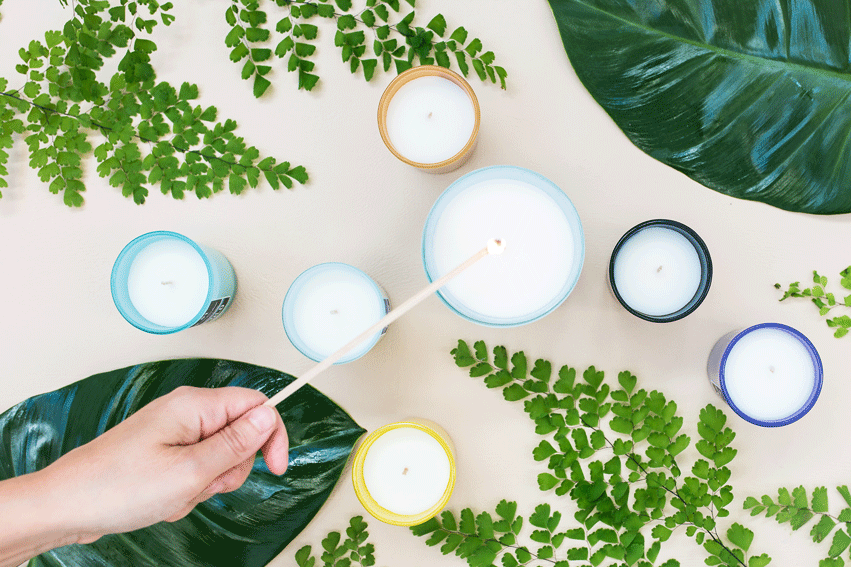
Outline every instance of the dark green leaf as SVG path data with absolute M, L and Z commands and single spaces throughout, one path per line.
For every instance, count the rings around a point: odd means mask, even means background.
M 180 567 L 223 565 L 265 566 L 302 530 L 323 504 L 342 473 L 352 447 L 363 432 L 344 411 L 308 385 L 277 407 L 287 427 L 290 443 L 290 467 L 282 478 L 269 473 L 262 459 L 257 460 L 245 485 L 235 492 L 219 495 L 198 505 L 188 517 L 175 523 L 163 522 L 136 532 L 105 536 L 94 543 L 56 548 L 31 561 L 31 567 L 101 565 L 128 567 L 146 564 Z M 236 386 L 258 389 L 271 396 L 294 379 L 288 374 L 244 363 L 207 359 L 186 359 L 144 364 L 93 376 L 54 392 L 34 397 L 0 415 L 0 435 L 3 453 L 15 458 L 0 460 L 0 480 L 33 472 L 49 464 L 63 453 L 88 442 L 155 399 L 182 385 L 210 388 Z
M 413 535 L 420 537 L 431 533 L 440 528 L 440 525 L 436 518 L 431 518 L 431 519 L 421 524 L 414 526 L 410 528 Z
M 469 535 L 475 535 L 476 531 L 475 518 L 470 508 L 465 508 L 461 513 L 461 520 L 459 528 L 462 533 Z
M 484 376 L 490 374 L 493 369 L 491 365 L 485 362 L 481 362 L 470 369 L 469 374 L 472 378 Z
M 446 28 L 446 21 L 443 15 L 439 14 L 428 23 L 426 27 L 434 31 L 437 35 L 442 37 L 444 35 Z
M 264 77 L 257 75 L 255 78 L 254 84 L 253 93 L 255 97 L 260 98 L 267 90 L 271 83 Z
M 466 342 L 459 340 L 456 348 L 450 352 L 454 356 L 456 365 L 460 367 L 465 367 L 470 366 L 476 362 Z
M 851 76 L 847 53 L 851 5 L 803 0 L 787 10 L 772 0 L 745 2 L 708 1 L 684 10 L 676 0 L 628 3 L 617 0 L 550 0 L 571 64 L 584 85 L 632 141 L 645 152 L 711 188 L 734 197 L 761 201 L 788 210 L 820 214 L 851 213 L 851 192 L 846 181 L 851 173 L 851 160 L 847 160 L 848 140 L 851 135 L 851 117 L 844 110 L 851 93 L 847 87 Z
M 499 371 L 485 378 L 485 383 L 488 388 L 495 388 L 503 386 L 507 384 L 513 380 L 510 374 L 505 370 L 499 370 Z
M 504 398 L 508 401 L 517 401 L 526 397 L 529 395 L 529 392 L 520 385 L 518 384 L 512 384 L 504 389 L 503 392 Z
M 474 349 L 475 355 L 478 360 L 487 362 L 488 358 L 488 352 L 486 344 L 482 341 L 476 341 L 474 344 Z
M 516 502 L 509 502 L 503 499 L 497 506 L 495 512 L 502 518 L 510 522 L 514 520 L 515 516 L 516 516 L 517 506 Z

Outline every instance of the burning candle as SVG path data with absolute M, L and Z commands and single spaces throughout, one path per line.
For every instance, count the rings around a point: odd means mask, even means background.
M 654 322 L 670 322 L 683 318 L 695 310 L 708 294 L 712 275 L 712 264 L 708 249 L 703 241 L 692 229 L 678 222 L 667 220 L 651 220 L 640 224 L 628 231 L 619 241 L 612 254 L 609 267 L 609 282 L 615 297 L 631 313 L 643 319 Z
M 504 253 L 475 265 L 445 286 L 438 294 L 447 305 L 464 318 L 483 325 L 501 327 L 522 325 L 536 320 L 551 312 L 565 300 L 578 280 L 584 260 L 584 236 L 579 216 L 569 198 L 552 182 L 532 171 L 510 166 L 495 166 L 472 172 L 452 184 L 439 198 L 430 212 L 423 234 L 423 259 L 427 277 L 432 281 L 444 274 L 477 249 L 489 238 L 503 238 L 509 243 Z
M 371 515 L 386 523 L 403 526 L 417 525 L 435 516 L 446 506 L 454 488 L 456 472 L 453 446 L 447 434 L 437 425 L 424 420 L 412 420 L 381 427 L 366 438 L 356 452 L 353 463 L 353 481 L 357 497 Z
M 131 241 L 118 256 L 111 273 L 111 290 L 115 305 L 126 320 L 141 330 L 156 334 L 168 334 L 217 319 L 231 306 L 236 290 L 237 280 L 231 264 L 219 251 L 198 244 L 182 235 L 173 232 L 159 231 L 145 234 Z
M 765 427 L 774 427 L 787 425 L 800 419 L 813 407 L 819 396 L 823 380 L 823 372 L 821 360 L 814 346 L 803 334 L 788 326 L 775 323 L 765 323 L 740 331 L 734 331 L 721 338 L 711 350 L 708 365 L 709 379 L 716 391 L 736 413 L 749 422 Z
M 430 172 L 439 173 L 450 171 L 459 167 L 469 158 L 476 143 L 480 119 L 480 111 L 477 99 L 470 85 L 459 75 L 447 69 L 435 66 L 419 66 L 402 73 L 390 84 L 382 97 L 379 107 L 379 130 L 386 145 L 395 156 L 406 163 Z
M 308 358 L 319 362 L 345 345 L 379 320 L 390 311 L 390 303 L 387 295 L 379 285 L 362 271 L 343 263 L 325 263 L 310 268 L 297 277 L 286 294 L 282 310 L 283 322 L 286 334 L 293 345 Z M 370 351 L 386 331 L 386 327 L 347 353 L 337 364 L 354 361 Z

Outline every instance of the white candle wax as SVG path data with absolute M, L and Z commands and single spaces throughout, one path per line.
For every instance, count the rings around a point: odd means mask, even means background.
M 179 327 L 191 321 L 205 307 L 209 288 L 209 273 L 203 258 L 190 244 L 176 239 L 167 239 L 152 243 L 141 250 L 135 257 L 130 267 L 127 284 L 130 300 L 140 315 L 152 323 L 166 327 Z
M 474 105 L 468 94 L 451 80 L 437 76 L 426 76 L 409 81 L 396 92 L 389 104 L 386 117 L 387 131 L 390 141 L 398 153 L 416 163 L 429 164 L 438 163 L 452 158 L 464 149 L 473 134 L 476 117 Z
M 777 421 L 791 416 L 808 402 L 815 386 L 816 370 L 810 351 L 793 335 L 778 328 L 763 328 L 749 332 L 736 342 L 728 354 L 723 372 L 725 385 L 731 402 L 748 416 L 761 421 Z
M 393 513 L 405 516 L 415 515 L 427 511 L 441 500 L 450 482 L 451 468 L 449 456 L 439 442 L 426 432 L 409 426 L 388 431 L 379 437 L 369 448 L 364 462 L 363 477 L 368 491 L 377 504 Z
M 465 307 L 480 314 L 499 319 L 518 319 L 540 310 L 561 295 L 576 263 L 574 236 L 568 219 L 555 201 L 542 190 L 526 182 L 510 179 L 492 179 L 475 184 L 454 196 L 441 213 L 433 235 L 434 279 L 448 272 L 482 247 L 489 239 L 498 238 L 506 242 L 505 252 L 498 256 L 488 257 L 470 268 L 445 286 L 444 290 Z
M 614 284 L 623 301 L 636 311 L 651 316 L 662 316 L 674 313 L 686 306 L 694 297 L 701 283 L 702 270 L 699 256 L 692 242 L 676 230 L 655 226 L 642 229 L 630 237 L 618 251 L 614 266 Z
M 344 265 L 324 264 L 316 267 L 304 273 L 294 290 L 295 295 L 286 299 L 287 304 L 291 302 L 293 330 L 302 343 L 321 360 L 338 350 L 379 320 L 387 313 L 387 305 L 376 289 L 376 285 L 360 272 L 349 266 Z M 356 347 L 347 355 L 348 361 L 358 357 L 367 352 L 376 341 L 375 336 Z

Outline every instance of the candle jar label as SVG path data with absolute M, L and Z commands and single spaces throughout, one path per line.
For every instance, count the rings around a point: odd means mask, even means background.
M 225 297 L 212 301 L 209 305 L 205 313 L 193 326 L 197 326 L 207 322 L 216 320 L 225 312 L 233 297 Z
M 391 312 L 391 304 L 389 299 L 386 293 L 383 288 L 379 284 L 379 287 L 384 295 L 385 295 L 384 300 L 384 306 L 385 304 L 384 311 L 385 311 L 384 316 Z M 382 337 L 386 334 L 389 328 L 389 325 L 383 328 L 380 334 Z

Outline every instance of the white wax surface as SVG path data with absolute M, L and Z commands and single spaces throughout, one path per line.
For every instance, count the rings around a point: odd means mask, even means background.
M 342 267 L 325 267 L 309 275 L 293 299 L 293 320 L 295 331 L 308 348 L 314 351 L 322 359 L 334 353 L 383 317 L 386 311 L 384 301 L 376 292 L 374 286 L 359 274 Z M 349 354 L 366 352 L 375 337 L 352 349 Z
M 691 301 L 700 286 L 702 270 L 698 254 L 693 244 L 679 232 L 665 228 L 651 226 L 640 231 L 627 240 L 616 255 L 614 269 L 614 282 L 622 299 L 637 312 L 652 316 L 663 316 L 677 312 Z
M 401 155 L 415 162 L 425 164 L 438 163 L 453 157 L 463 150 L 471 137 L 475 126 L 475 108 L 469 95 L 460 87 L 450 80 L 436 76 L 427 76 L 409 81 L 398 90 L 389 103 L 386 118 L 387 132 L 392 144 Z
M 434 248 L 435 279 L 449 272 L 486 245 L 489 239 L 497 238 L 506 241 L 505 251 L 500 255 L 486 257 L 447 284 L 444 289 L 466 307 L 480 314 L 495 318 L 519 318 L 540 310 L 560 295 L 570 276 L 574 261 L 574 238 L 568 221 L 559 205 L 542 190 L 524 182 L 511 180 L 490 180 L 474 185 L 454 197 L 443 210 L 435 228 L 433 244 Z
M 794 336 L 783 330 L 771 328 L 764 328 L 750 332 L 739 340 L 730 351 L 723 370 L 725 384 L 731 401 L 743 412 L 753 418 L 765 421 L 781 420 L 792 415 L 807 403 L 815 384 L 816 370 L 808 349 Z
M 206 305 L 206 300 L 209 287 L 209 274 L 204 260 L 195 248 L 183 241 L 175 239 L 168 239 L 155 242 L 142 249 L 135 257 L 129 269 L 128 288 L 130 300 L 140 315 L 152 323 L 171 328 L 188 324 Z
M 377 439 L 369 449 L 364 462 L 364 480 L 369 493 L 380 506 L 398 515 L 414 515 L 424 512 L 439 502 L 445 492 L 450 480 L 451 471 L 449 457 L 441 445 L 430 434 L 414 428 L 406 427 L 389 431 Z

